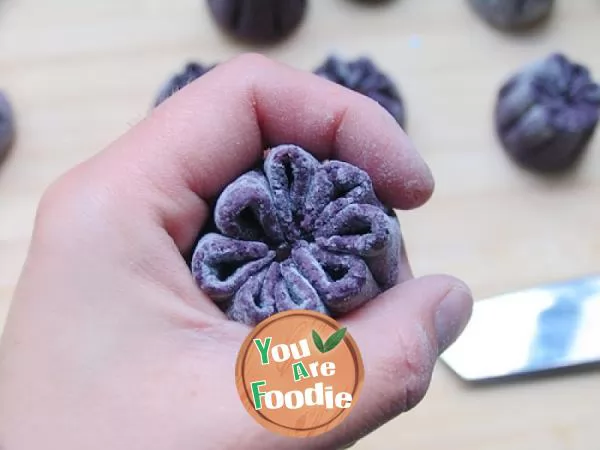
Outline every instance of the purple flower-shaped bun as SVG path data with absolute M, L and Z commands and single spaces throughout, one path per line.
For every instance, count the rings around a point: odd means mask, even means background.
M 188 62 L 181 72 L 174 75 L 166 81 L 160 89 L 154 101 L 154 107 L 156 107 L 181 89 L 200 77 L 216 66 L 211 64 L 210 66 L 195 62 Z
M 236 38 L 245 41 L 258 43 L 275 42 L 288 37 L 300 24 L 304 18 L 308 2 L 307 0 L 207 0 L 210 11 L 217 24 L 226 32 Z
M 4 93 L 0 92 L 0 162 L 3 160 L 13 143 L 15 131 L 13 110 L 11 105 Z
M 399 90 L 391 78 L 380 70 L 371 59 L 364 57 L 349 61 L 344 60 L 332 54 L 327 58 L 323 64 L 313 72 L 317 75 L 364 95 L 376 101 L 394 117 L 401 127 L 406 126 L 406 113 L 403 99 Z
M 524 29 L 535 25 L 541 22 L 550 15 L 554 7 L 555 0 L 469 0 L 470 5 L 479 16 L 491 25 L 499 29 L 506 30 L 515 30 Z
M 200 238 L 192 258 L 192 273 L 199 287 L 222 308 L 230 319 L 252 326 L 278 312 L 296 309 L 308 309 L 335 316 L 354 310 L 395 284 L 399 274 L 401 239 L 399 222 L 393 210 L 384 206 L 375 195 L 370 177 L 362 170 L 348 163 L 331 160 L 320 162 L 309 153 L 294 145 L 282 145 L 269 150 L 262 168 L 244 174 L 227 186 L 218 198 L 214 210 L 214 223 L 218 232 L 209 232 Z
M 588 70 L 583 66 L 570 61 L 563 54 L 553 54 L 548 57 L 529 65 L 508 79 L 499 91 L 495 113 L 496 127 L 499 138 L 509 155 L 522 166 L 538 172 L 554 172 L 564 170 L 574 165 L 584 151 L 594 132 L 599 119 L 600 103 L 600 86 L 593 81 Z

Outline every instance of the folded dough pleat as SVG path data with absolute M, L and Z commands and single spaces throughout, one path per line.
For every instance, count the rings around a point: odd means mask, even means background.
M 345 207 L 354 203 L 375 205 L 382 207 L 374 192 L 371 180 L 367 173 L 360 169 L 347 163 L 339 161 L 327 161 L 322 164 L 315 174 L 305 204 L 305 219 L 304 226 L 312 230 L 318 230 L 338 212 Z
M 382 289 L 386 289 L 396 283 L 399 273 L 399 268 L 401 244 L 399 223 L 395 215 L 391 216 L 379 208 L 371 205 L 361 204 L 353 204 L 344 208 L 328 222 L 315 232 L 316 242 L 320 247 L 331 252 L 347 253 L 359 256 L 366 262 L 372 275 Z M 392 210 L 389 214 L 394 214 Z
M 289 259 L 280 264 L 281 274 L 281 289 L 278 291 L 279 295 L 276 301 L 277 312 L 299 309 L 311 310 L 327 314 L 327 310 L 319 295 L 316 290 L 307 279 L 303 276 L 293 262 Z
M 265 243 L 239 240 L 213 233 L 209 233 L 202 237 L 197 246 L 192 257 L 192 272 L 199 287 L 208 295 L 216 301 L 222 302 L 228 300 L 241 288 L 243 284 L 273 261 L 276 252 L 270 250 Z
M 224 190 L 216 203 L 214 215 L 216 225 L 223 234 L 230 237 L 244 240 L 263 241 L 273 244 L 278 244 L 284 241 L 284 236 L 278 221 L 276 209 L 266 177 L 258 171 L 252 171 L 241 176 Z
M 275 305 L 273 272 L 277 272 L 277 264 L 273 263 L 267 268 L 249 278 L 236 293 L 230 306 L 227 311 L 227 317 L 238 322 L 253 326 L 277 312 Z
M 273 201 L 279 220 L 280 225 L 288 241 L 294 241 L 301 238 L 303 231 L 300 226 L 304 218 L 303 212 L 306 199 L 314 174 L 320 163 L 313 156 L 294 145 L 282 145 L 270 151 L 264 163 L 264 170 L 271 190 Z
M 356 256 L 347 254 L 335 254 L 319 248 L 316 244 L 310 244 L 302 243 L 292 250 L 292 259 L 299 272 L 312 284 L 329 311 L 334 314 L 339 314 L 353 310 L 377 295 L 380 290 L 369 269 L 365 262 Z

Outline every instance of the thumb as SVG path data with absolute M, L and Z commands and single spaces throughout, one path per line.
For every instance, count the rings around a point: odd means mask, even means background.
M 401 413 L 408 411 L 419 403 L 426 393 L 437 358 L 462 332 L 471 315 L 473 300 L 469 289 L 460 281 L 448 276 L 436 275 L 411 280 L 394 287 L 343 320 L 356 342 L 361 352 L 365 368 L 365 378 L 362 392 L 354 409 L 346 421 L 327 435 L 328 445 L 344 445 L 361 438 Z

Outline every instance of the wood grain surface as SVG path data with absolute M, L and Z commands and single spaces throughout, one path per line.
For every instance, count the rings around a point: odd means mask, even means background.
M 575 174 L 560 182 L 545 182 L 518 169 L 502 154 L 493 132 L 491 113 L 498 84 L 522 64 L 558 49 L 587 64 L 600 79 L 600 3 L 596 0 L 559 0 L 553 20 L 536 33 L 510 37 L 494 31 L 476 18 L 462 0 L 397 0 L 379 7 L 368 7 L 346 0 L 313 0 L 304 24 L 293 38 L 278 46 L 258 49 L 272 57 L 306 70 L 316 67 L 331 50 L 347 56 L 370 55 L 398 81 L 407 102 L 409 133 L 432 169 L 437 181 L 436 193 L 429 204 L 419 210 L 400 214 L 415 273 L 447 272 L 467 280 L 478 298 L 538 283 L 592 272 L 600 268 L 600 135 L 593 141 L 583 165 Z M 37 202 L 46 186 L 65 170 L 96 153 L 144 116 L 161 82 L 190 58 L 213 63 L 254 48 L 241 46 L 221 35 L 211 21 L 202 0 L 107 0 L 94 2 L 75 0 L 4 0 L 0 2 L 0 87 L 6 90 L 14 103 L 18 124 L 18 142 L 0 170 L 0 325 L 4 320 L 27 249 Z M 600 374 L 592 373 L 476 389 L 462 385 L 442 366 L 436 368 L 431 389 L 421 406 L 361 441 L 355 448 L 434 450 L 439 448 L 580 450 L 599 449 L 597 425 L 600 408 Z

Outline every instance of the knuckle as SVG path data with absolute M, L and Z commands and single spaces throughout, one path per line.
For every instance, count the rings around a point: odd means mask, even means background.
M 70 180 L 70 173 L 68 173 L 63 175 L 51 183 L 44 191 L 38 204 L 36 215 L 36 225 L 41 225 L 46 223 L 50 218 L 55 217 L 58 213 L 58 209 L 60 209 L 64 203 L 69 203 L 69 198 L 72 194 L 72 183 Z
M 48 236 L 60 236 L 66 233 L 71 233 L 78 229 L 87 229 L 81 221 L 89 222 L 96 213 L 94 205 L 98 204 L 99 188 L 92 183 L 87 175 L 79 168 L 74 168 L 62 175 L 48 186 L 42 195 L 37 207 L 34 224 L 34 234 Z
M 231 60 L 230 65 L 233 67 L 241 66 L 246 70 L 250 69 L 255 70 L 264 70 L 268 67 L 272 66 L 274 63 L 271 59 L 259 53 L 248 52 L 237 56 Z

